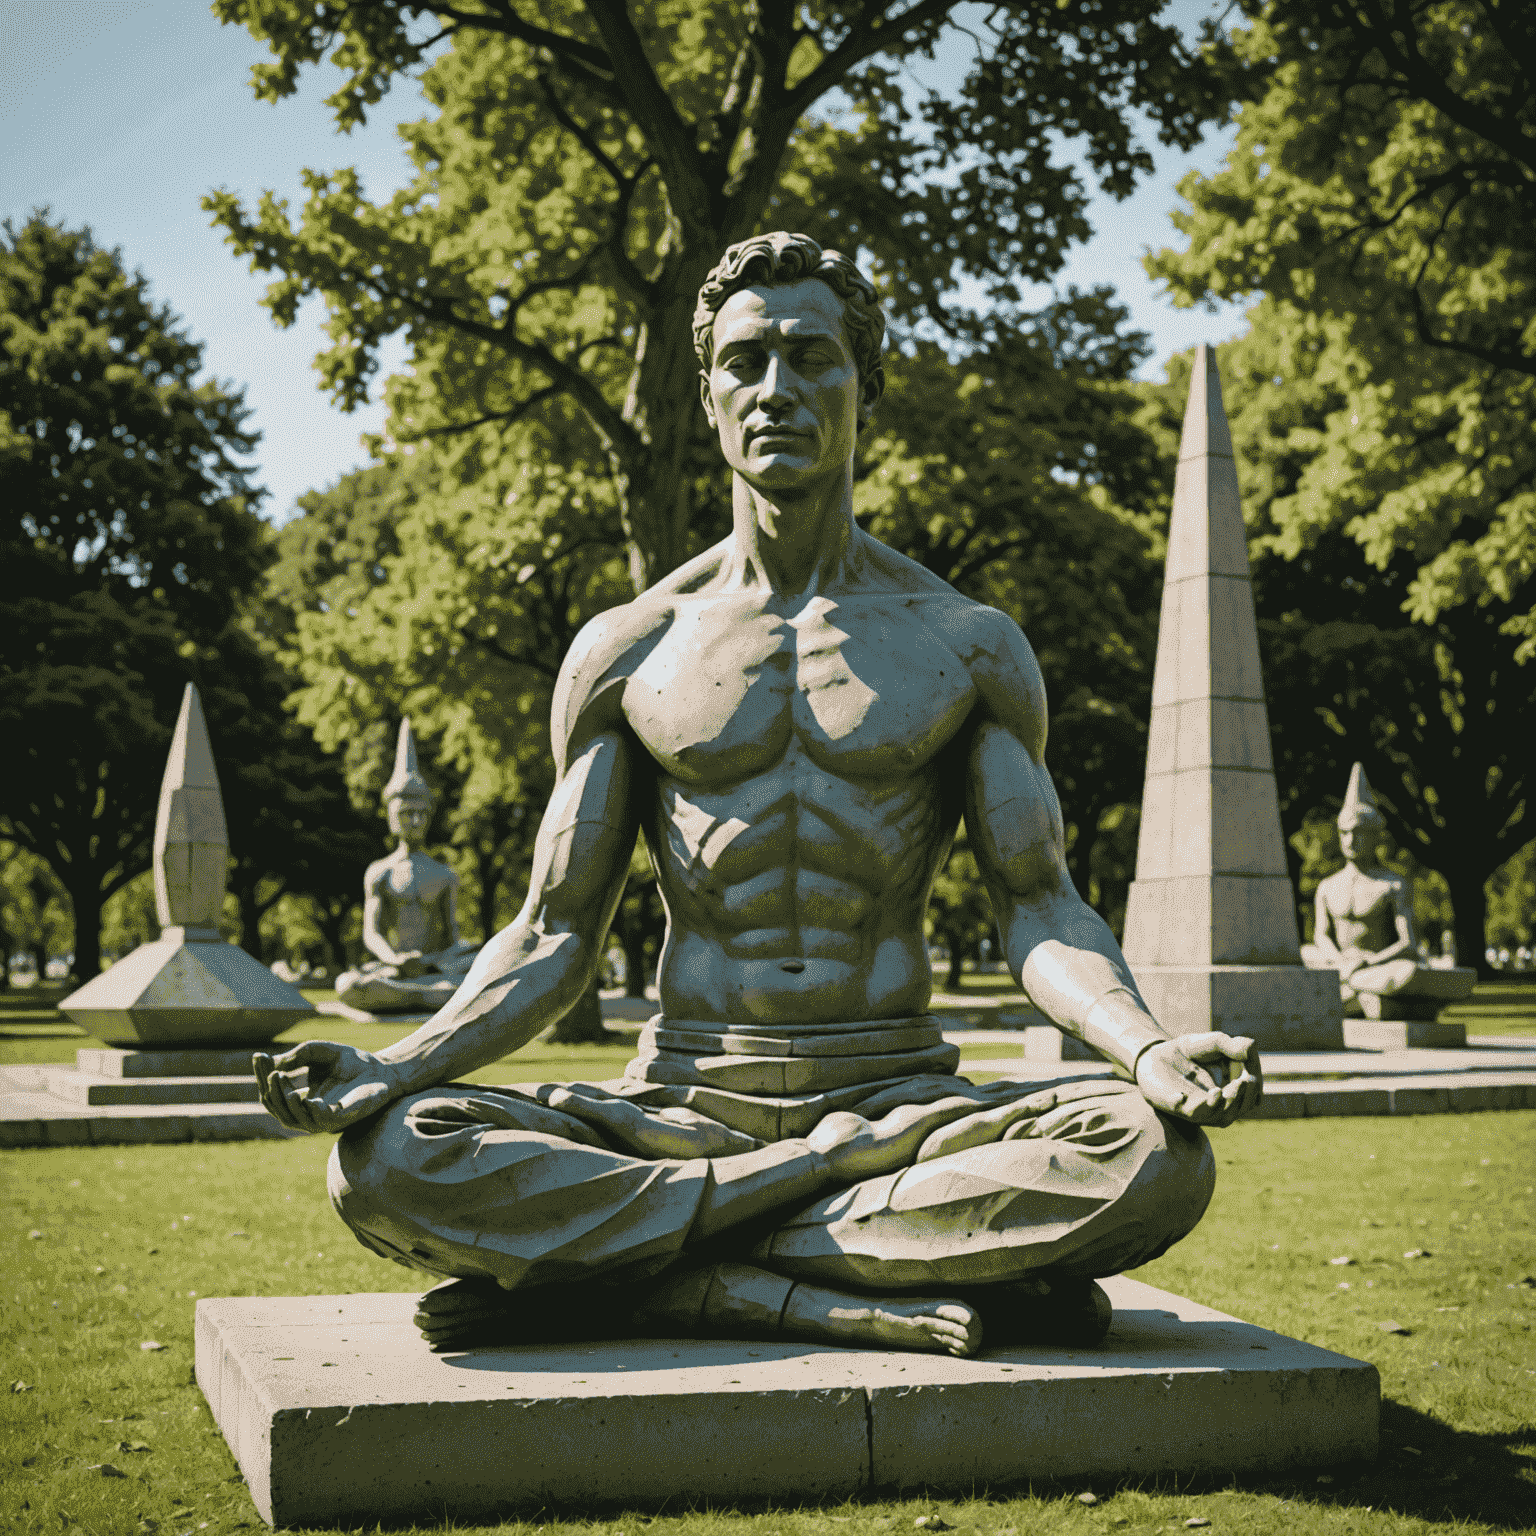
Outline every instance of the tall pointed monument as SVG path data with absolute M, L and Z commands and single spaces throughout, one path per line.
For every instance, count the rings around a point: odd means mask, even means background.
M 239 947 L 225 942 L 219 930 L 227 877 L 228 840 L 218 776 L 197 689 L 186 685 L 162 783 L 152 851 L 157 914 L 162 927 L 161 938 L 136 949 L 65 999 L 60 1010 L 100 1040 L 125 1047 L 200 1048 L 260 1045 L 316 1011 L 306 998 Z
M 1214 352 L 1202 343 L 1196 355 L 1181 439 L 1168 544 L 1136 873 L 1128 898 L 1123 948 L 1151 1012 L 1174 1034 L 1216 1029 L 1252 1036 L 1262 1048 L 1343 1048 L 1342 1013 L 1335 972 L 1308 971 L 1300 962 L 1296 910 L 1285 857 L 1259 656 L 1255 613 L 1234 458 Z

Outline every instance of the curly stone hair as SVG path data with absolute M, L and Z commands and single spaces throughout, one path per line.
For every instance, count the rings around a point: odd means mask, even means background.
M 843 325 L 858 372 L 860 391 L 871 378 L 883 393 L 884 373 L 881 360 L 886 324 L 874 287 L 847 255 L 822 247 L 808 235 L 778 231 L 731 245 L 709 274 L 699 292 L 693 320 L 693 348 L 706 375 L 713 365 L 713 320 L 732 294 L 755 285 L 786 286 L 810 277 L 824 282 L 843 302 Z

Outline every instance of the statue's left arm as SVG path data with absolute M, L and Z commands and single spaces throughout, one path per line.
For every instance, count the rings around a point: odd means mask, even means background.
M 982 698 L 969 743 L 965 818 L 972 849 L 990 892 L 1010 969 L 1036 1006 L 1062 1028 L 1116 1063 L 1156 1107 L 1203 1124 L 1227 1124 L 1260 1101 L 1263 1082 L 1253 1040 L 1214 1032 L 1171 1038 L 1148 1010 L 1108 924 L 1079 897 L 1065 865 L 1063 827 L 1058 798 L 1044 762 L 1046 711 L 1043 682 L 1032 651 L 1012 621 L 996 614 L 987 643 L 973 660 L 972 673 Z

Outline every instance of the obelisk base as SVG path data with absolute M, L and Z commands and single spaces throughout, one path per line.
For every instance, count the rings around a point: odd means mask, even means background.
M 1342 1007 L 1336 971 L 1311 971 L 1300 965 L 1133 966 L 1132 971 L 1150 1011 L 1171 1034 L 1188 1034 L 1215 1030 L 1252 1037 L 1261 1050 L 1344 1050 Z
M 311 1002 L 238 946 L 224 942 L 216 930 L 170 927 L 157 940 L 140 946 L 62 1001 L 59 1010 L 98 1039 L 112 1046 L 158 1050 L 263 1046 L 295 1024 L 316 1014 Z

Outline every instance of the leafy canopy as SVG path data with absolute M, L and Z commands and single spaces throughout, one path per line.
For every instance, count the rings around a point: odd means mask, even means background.
M 236 251 L 276 277 L 266 299 L 278 323 L 289 323 L 305 295 L 325 296 L 332 346 L 318 361 L 325 384 L 344 408 L 363 400 L 385 336 L 405 332 L 414 366 L 387 385 L 392 444 L 552 422 L 562 434 L 579 422 L 588 474 L 609 476 L 638 588 L 691 554 L 699 417 L 689 322 L 698 285 L 726 245 L 766 227 L 794 227 L 870 257 L 898 319 L 930 319 L 963 336 L 982 324 L 955 299 L 962 279 L 975 279 L 992 302 L 1014 303 L 1018 279 L 1050 278 L 1071 241 L 1087 234 L 1082 176 L 1051 158 L 1058 134 L 1081 139 L 1098 180 L 1119 195 L 1152 163 L 1133 126 L 1133 109 L 1145 113 L 1165 141 L 1188 147 L 1223 104 L 1216 76 L 1157 15 L 1162 0 L 1012 0 L 987 11 L 964 84 L 951 95 L 903 91 L 900 66 L 931 51 L 960 6 L 952 0 L 761 6 L 740 0 L 575 0 L 454 6 L 384 1 L 364 7 L 313 0 L 216 0 L 215 13 L 269 44 L 275 61 L 257 69 L 256 92 L 273 99 L 297 89 L 304 66 L 329 56 L 349 77 L 330 103 L 342 128 L 358 123 L 394 79 L 417 70 L 434 115 L 403 130 L 417 174 L 393 196 L 370 202 L 354 171 L 306 172 L 308 199 L 298 220 L 270 193 L 252 211 L 224 192 L 207 201 Z
M 1261 294 L 1250 323 L 1265 336 L 1268 437 L 1280 439 L 1268 545 L 1289 558 L 1324 547 L 1335 530 L 1354 542 L 1377 572 L 1413 567 L 1397 598 L 1413 621 L 1430 627 L 1468 603 L 1495 615 L 1523 664 L 1536 655 L 1536 614 L 1530 580 L 1536 564 L 1536 155 L 1536 13 L 1528 7 L 1463 0 L 1279 0 L 1263 7 L 1244 5 L 1251 23 L 1231 40 L 1251 98 L 1241 110 L 1237 143 L 1221 173 L 1182 184 L 1192 210 L 1174 219 L 1191 240 L 1188 251 L 1164 250 L 1147 263 L 1181 303 Z
M 236 594 L 256 581 L 265 560 L 255 491 L 239 458 L 255 447 L 240 394 L 211 381 L 198 383 L 202 347 L 184 334 L 170 309 L 151 300 L 144 277 L 125 272 L 118 254 L 97 248 L 88 231 L 65 229 L 40 212 L 19 227 L 6 222 L 0 253 L 0 475 L 15 513 L 0 523 L 0 588 L 8 621 L 0 632 L 0 729 L 11 744 L 0 807 L 0 832 L 50 864 L 75 907 L 77 971 L 89 977 L 97 965 L 96 924 L 101 900 L 147 866 L 159 782 L 183 683 L 232 630 Z

